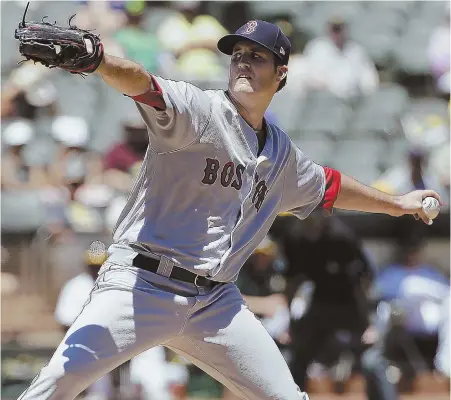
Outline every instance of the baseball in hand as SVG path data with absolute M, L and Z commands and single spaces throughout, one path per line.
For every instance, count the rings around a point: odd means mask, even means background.
M 422 206 L 424 212 L 425 212 L 429 219 L 435 219 L 438 215 L 440 211 L 440 205 L 438 200 L 433 197 L 425 197 L 427 198 L 423 199 Z

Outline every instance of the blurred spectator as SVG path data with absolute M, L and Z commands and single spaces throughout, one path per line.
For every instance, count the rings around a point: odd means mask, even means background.
M 146 153 L 149 141 L 147 129 L 141 118 L 127 120 L 123 122 L 123 140 L 113 145 L 104 156 L 104 181 L 109 187 L 117 192 L 117 196 L 114 197 L 108 205 L 105 214 L 105 223 L 106 227 L 109 232 L 113 231 L 119 216 L 126 204 L 128 194 L 138 173 Z
M 82 117 L 66 116 L 59 116 L 53 121 L 51 131 L 53 137 L 59 146 L 56 157 L 52 165 L 50 170 L 52 181 L 55 185 L 60 185 L 64 184 L 64 174 L 68 171 L 67 167 L 70 163 L 74 166 L 77 162 L 85 168 L 85 174 L 84 181 L 88 183 L 99 183 L 102 179 L 102 167 L 101 156 L 88 151 L 87 147 L 89 140 L 89 128 L 87 123 Z
M 381 177 L 376 180 L 372 186 L 380 190 L 393 194 L 402 194 L 414 190 L 418 190 L 427 188 L 437 191 L 440 195 L 447 208 L 449 205 L 449 195 L 435 173 L 431 171 L 428 164 L 429 156 L 429 151 L 423 147 L 415 146 L 411 146 L 408 150 L 405 160 L 400 164 L 384 172 Z
M 57 108 L 57 94 L 55 86 L 48 79 L 49 69 L 39 64 L 34 64 L 29 62 L 25 62 L 13 71 L 2 89 L 1 114 L 1 118 L 16 117 L 34 120 L 41 116 L 52 116 L 56 114 Z
M 327 36 L 317 38 L 308 43 L 304 50 L 304 57 L 307 64 L 306 83 L 309 88 L 329 91 L 342 99 L 351 99 L 361 95 L 368 95 L 377 89 L 379 84 L 378 73 L 374 64 L 365 49 L 357 43 L 348 38 L 348 25 L 342 18 L 333 18 L 328 22 L 327 31 Z
M 449 379 L 451 377 L 450 372 L 450 359 L 451 355 L 450 340 L 451 320 L 450 297 L 449 293 L 444 299 L 442 303 L 441 310 L 441 318 L 439 328 L 439 339 L 437 351 L 434 361 L 434 365 L 438 371 Z
M 177 9 L 178 13 L 170 16 L 161 23 L 157 32 L 157 36 L 164 49 L 172 52 L 176 59 L 176 69 L 177 73 L 192 79 L 211 78 L 215 78 L 221 76 L 226 70 L 221 64 L 217 49 L 217 40 L 228 33 L 215 17 L 206 14 L 202 12 L 202 8 L 206 2 L 198 1 L 178 1 L 170 4 Z
M 105 171 L 105 182 L 112 188 L 124 194 L 128 194 L 146 153 L 149 141 L 147 129 L 141 119 L 123 121 L 123 137 L 121 142 L 115 144 L 108 150 L 104 156 L 103 166 Z
M 35 189 L 43 188 L 48 183 L 47 175 L 43 166 L 39 165 L 30 165 L 24 156 L 24 151 L 25 147 L 33 138 L 35 134 L 33 125 L 25 120 L 16 120 L 3 130 L 2 141 L 6 148 L 6 152 L 2 154 L 1 169 L 1 186 L 2 190 Z
M 450 6 L 448 2 L 446 9 L 446 21 L 441 26 L 437 26 L 432 33 L 429 40 L 429 47 L 428 52 L 432 73 L 435 79 L 438 91 L 449 96 L 450 92 L 450 38 L 451 34 L 450 27 Z
M 114 38 L 123 49 L 128 57 L 132 60 L 141 64 L 149 72 L 154 73 L 158 71 L 159 66 L 158 62 L 160 51 L 160 45 L 156 36 L 145 31 L 143 24 L 146 9 L 146 5 L 145 1 L 129 1 L 125 3 L 124 11 L 126 19 L 125 25 L 119 28 L 117 32 L 114 34 Z
M 66 333 L 80 312 L 84 304 L 88 298 L 93 288 L 100 269 L 107 256 L 106 252 L 101 255 L 95 255 L 89 251 L 84 252 L 84 271 L 71 279 L 65 283 L 59 295 L 55 311 L 55 317 L 57 321 L 61 326 L 65 333 Z
M 102 161 L 100 155 L 90 152 L 87 147 L 89 136 L 88 125 L 82 117 L 60 116 L 53 121 L 51 129 L 53 137 L 58 145 L 57 154 L 49 168 L 51 183 L 54 189 L 45 191 L 41 196 L 47 210 L 48 229 L 55 240 L 64 240 L 71 236 L 73 231 L 78 232 L 98 232 L 103 231 L 104 227 L 102 212 L 110 201 L 113 194 L 111 189 L 103 183 L 103 176 Z
M 261 318 L 263 324 L 274 339 L 280 344 L 286 344 L 288 340 L 289 314 L 287 300 L 284 294 L 286 283 L 285 279 L 282 274 L 282 266 L 277 246 L 268 235 L 248 259 L 245 264 L 237 280 L 237 285 L 241 292 L 249 308 L 257 317 Z
M 284 245 L 288 264 L 287 279 L 289 283 L 288 293 L 298 289 L 300 283 L 309 284 L 310 289 L 295 295 L 291 305 L 292 321 L 290 331 L 292 342 L 293 359 L 291 365 L 294 378 L 301 389 L 307 389 L 308 367 L 320 354 L 321 349 L 333 340 L 340 349 L 345 348 L 360 356 L 361 366 L 366 381 L 368 398 L 376 400 L 388 399 L 393 400 L 397 398 L 395 388 L 387 379 L 386 374 L 387 362 L 383 355 L 383 341 L 386 330 L 386 321 L 380 319 L 369 297 L 369 290 L 373 276 L 372 267 L 358 238 L 337 218 L 326 218 L 320 210 L 313 212 L 306 221 L 298 222 L 300 228 L 285 238 Z
M 110 200 L 112 195 L 111 191 L 105 186 L 95 184 L 91 185 L 86 183 L 86 169 L 82 160 L 75 158 L 68 162 L 64 167 L 65 168 L 61 177 L 60 186 L 48 190 L 40 195 L 46 208 L 46 220 L 47 228 L 53 241 L 60 242 L 71 240 L 76 232 L 83 233 L 101 233 L 104 229 L 104 223 L 100 209 L 106 206 Z
M 396 307 L 402 311 L 405 331 L 413 340 L 430 369 L 433 369 L 433 359 L 436 353 L 437 341 L 437 336 L 441 318 L 440 308 L 443 301 L 448 294 L 450 289 L 449 279 L 442 274 L 437 268 L 424 262 L 422 258 L 422 251 L 425 243 L 420 234 L 411 233 L 399 239 L 397 261 L 393 264 L 385 267 L 377 277 L 375 285 L 377 295 L 380 299 L 392 302 Z
M 126 16 L 124 13 L 125 1 L 104 1 L 100 2 L 91 0 L 85 0 L 79 2 L 81 6 L 74 19 L 73 24 L 82 29 L 96 29 L 96 33 L 100 35 L 103 41 L 105 36 L 109 36 L 116 31 L 126 23 Z
M 116 57 L 125 57 L 125 53 L 121 46 L 116 42 L 113 35 L 119 29 L 126 24 L 126 17 L 124 11 L 125 1 L 98 1 L 89 0 L 85 1 L 80 1 L 81 5 L 72 23 L 81 29 L 92 30 L 101 37 L 105 52 Z

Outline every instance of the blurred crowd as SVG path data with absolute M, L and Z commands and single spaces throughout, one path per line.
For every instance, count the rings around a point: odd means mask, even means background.
M 279 123 L 314 161 L 337 168 L 391 194 L 427 188 L 438 191 L 449 211 L 450 169 L 449 119 L 450 67 L 450 11 L 448 2 L 298 2 L 282 2 L 134 1 L 108 1 L 31 2 L 28 20 L 39 20 L 44 16 L 63 25 L 74 12 L 73 25 L 99 33 L 107 53 L 136 60 L 152 73 L 172 79 L 186 80 L 206 88 L 227 88 L 228 58 L 216 51 L 217 39 L 255 17 L 278 23 L 293 43 L 287 84 L 270 107 L 267 117 Z M 409 230 L 398 237 L 396 257 L 387 265 L 376 265 L 357 236 L 338 219 L 315 214 L 302 222 L 280 215 L 272 231 L 243 268 L 238 284 L 249 306 L 261 320 L 281 348 L 299 385 L 323 376 L 334 376 L 335 389 L 357 370 L 366 378 L 369 399 L 396 399 L 394 387 L 402 377 L 411 378 L 426 370 L 435 370 L 449 379 L 449 276 L 421 256 L 428 238 L 423 231 Z M 40 213 L 36 229 L 45 227 L 51 245 L 71 243 L 81 234 L 111 234 L 149 146 L 147 130 L 132 101 L 108 88 L 95 76 L 83 78 L 22 61 L 12 34 L 26 6 L 24 1 L 2 2 L 1 194 L 5 200 L 2 212 L 2 231 L 17 232 L 33 223 L 32 213 Z M 134 390 L 144 399 L 182 399 L 185 393 L 233 399 L 232 395 L 193 366 L 163 348 L 156 348 L 131 361 L 126 367 Z M 70 325 L 91 289 L 101 260 L 87 252 L 82 271 L 62 285 L 54 316 L 64 331 Z M 123 374 L 107 376 L 87 391 L 94 398 L 109 398 L 117 380 L 123 379 Z

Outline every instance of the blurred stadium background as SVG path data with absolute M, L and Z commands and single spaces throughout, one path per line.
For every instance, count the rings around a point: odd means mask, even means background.
M 347 212 L 335 213 L 360 237 L 378 272 L 394 261 L 398 241 L 414 231 L 425 240 L 420 262 L 439 272 L 449 285 L 450 239 L 449 192 L 450 188 L 449 89 L 450 46 L 449 3 L 441 1 L 279 1 L 231 2 L 189 1 L 32 1 L 27 20 L 40 20 L 44 16 L 63 25 L 75 13 L 74 25 L 98 32 L 108 53 L 136 60 L 153 73 L 175 80 L 186 80 L 206 89 L 226 89 L 228 59 L 215 50 L 217 38 L 252 19 L 265 19 L 278 24 L 291 39 L 293 46 L 287 85 L 275 98 L 266 117 L 278 122 L 305 153 L 318 163 L 336 168 L 364 183 L 395 194 L 425 186 L 439 191 L 446 205 L 432 226 L 425 229 L 407 219 Z M 106 86 L 97 76 L 82 77 L 28 63 L 17 64 L 21 59 L 13 33 L 22 17 L 26 1 L 1 1 L 1 80 L 2 88 L 1 129 L 2 170 L 1 203 L 2 397 L 15 399 L 49 357 L 65 332 L 62 314 L 71 312 L 70 305 L 57 303 L 65 284 L 99 262 L 90 259 L 89 246 L 95 240 L 110 244 L 111 233 L 147 146 L 145 131 L 132 101 Z M 172 354 L 159 355 L 143 368 L 152 372 L 170 398 L 220 398 L 222 388 Z M 447 375 L 432 368 L 418 371 L 407 384 L 396 374 L 392 375 L 404 396 L 425 399 L 449 398 L 449 361 Z M 363 398 L 362 379 L 358 373 L 349 375 L 339 389 L 329 374 L 310 375 L 310 388 L 314 399 L 329 398 L 337 391 L 344 398 Z M 116 386 L 127 386 L 124 369 L 113 377 Z M 130 392 L 116 390 L 115 398 L 131 398 Z M 345 41 L 344 52 L 337 52 L 334 43 Z M 438 344 L 439 327 L 430 334 Z M 69 308 L 55 314 L 56 305 Z M 282 229 L 290 218 L 280 217 Z M 446 296 L 432 300 L 437 307 Z M 437 345 L 427 357 L 436 357 Z M 135 375 L 139 375 L 139 364 L 135 365 Z

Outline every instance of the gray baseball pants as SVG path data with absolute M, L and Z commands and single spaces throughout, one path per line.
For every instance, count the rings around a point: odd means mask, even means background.
M 101 270 L 93 290 L 83 309 L 46 366 L 42 368 L 29 387 L 18 399 L 25 400 L 71 400 L 97 380 L 121 364 L 153 346 L 164 345 L 189 360 L 226 386 L 241 399 L 252 400 L 298 400 L 304 398 L 294 381 L 285 360 L 273 340 L 260 322 L 247 307 L 236 285 L 232 283 L 219 284 L 208 291 L 189 283 L 185 283 L 126 265 L 111 264 L 107 261 Z

